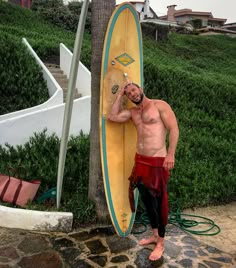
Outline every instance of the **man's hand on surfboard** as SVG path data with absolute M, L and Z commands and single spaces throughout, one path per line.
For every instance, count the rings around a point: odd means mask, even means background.
M 125 91 L 128 85 L 132 84 L 132 81 L 126 81 L 122 86 L 120 91 L 119 92 L 120 95 L 122 96 L 126 95 L 126 91 Z

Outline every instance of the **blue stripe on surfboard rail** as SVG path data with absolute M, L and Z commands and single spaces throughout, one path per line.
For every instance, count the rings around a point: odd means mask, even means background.
M 135 213 L 132 213 L 132 214 L 129 226 L 126 232 L 123 232 L 120 227 L 118 223 L 114 208 L 112 199 L 110 185 L 109 180 L 108 167 L 107 163 L 106 144 L 106 120 L 104 116 L 102 116 L 102 143 L 103 151 L 104 171 L 106 188 L 107 196 L 108 201 L 111 215 L 112 215 L 113 223 L 115 226 L 117 231 L 120 236 L 126 236 L 129 234 L 130 234 L 134 221 L 135 217 Z M 135 206 L 137 206 L 138 200 L 138 192 L 136 189 L 135 196 Z M 128 195 L 128 190 L 127 193 Z

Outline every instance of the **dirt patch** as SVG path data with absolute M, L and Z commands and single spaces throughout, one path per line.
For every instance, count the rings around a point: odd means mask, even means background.
M 199 208 L 184 210 L 183 213 L 201 216 L 211 219 L 217 225 L 221 228 L 221 232 L 219 234 L 211 236 L 197 235 L 193 235 L 202 242 L 215 247 L 223 251 L 224 252 L 232 254 L 236 256 L 236 202 L 232 202 L 232 203 L 224 205 L 216 206 L 211 206 L 203 208 Z M 201 228 L 199 224 L 197 228 Z M 201 227 L 204 228 L 207 226 L 203 226 L 205 227 Z

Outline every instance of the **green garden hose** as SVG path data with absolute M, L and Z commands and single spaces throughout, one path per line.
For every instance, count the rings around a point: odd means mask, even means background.
M 221 231 L 220 227 L 214 223 L 215 222 L 210 219 L 205 217 L 188 214 L 185 214 L 181 213 L 179 207 L 176 212 L 172 213 L 170 213 L 168 219 L 168 223 L 172 224 L 189 233 L 197 235 L 211 236 L 216 235 Z M 139 234 L 144 232 L 147 230 L 147 226 L 149 223 L 148 217 L 146 211 L 145 211 L 139 215 L 135 221 L 136 230 L 135 230 L 131 233 L 135 234 Z M 209 227 L 203 230 L 191 230 L 191 228 L 196 227 L 201 225 L 205 225 Z M 201 219 L 201 221 L 187 219 L 182 217 L 182 216 Z
M 191 234 L 209 236 L 217 235 L 221 230 L 219 226 L 214 223 L 215 222 L 210 219 L 202 216 L 198 216 L 190 214 L 185 214 L 181 213 L 179 209 L 174 213 L 170 213 L 170 214 L 168 218 L 168 223 L 172 224 Z M 191 230 L 191 228 L 196 227 L 201 225 L 206 225 L 208 229 L 200 230 Z M 182 217 L 182 216 L 201 219 L 201 221 L 187 219 Z

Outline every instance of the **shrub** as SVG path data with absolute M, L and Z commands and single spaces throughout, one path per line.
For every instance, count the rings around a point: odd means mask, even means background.
M 75 33 L 77 30 L 80 15 L 83 3 L 79 2 L 71 2 L 67 5 L 63 5 L 63 2 L 59 0 L 55 0 L 45 1 L 34 0 L 32 4 L 32 10 L 37 11 L 44 19 L 53 24 L 57 26 L 62 28 L 62 29 L 71 31 Z M 86 20 L 85 27 L 85 31 L 91 33 L 91 4 L 90 2 Z
M 10 166 L 17 168 L 19 166 L 23 166 L 27 172 L 26 177 L 22 177 L 23 179 L 28 180 L 37 179 L 41 180 L 41 184 L 37 196 L 38 197 L 45 192 L 57 185 L 57 174 L 60 143 L 60 139 L 55 134 L 51 135 L 48 135 L 46 129 L 43 132 L 35 134 L 23 145 L 15 146 L 15 147 L 8 144 L 5 146 L 0 146 L 0 172 L 6 175 L 7 168 Z M 94 208 L 93 204 L 89 202 L 87 197 L 88 187 L 89 165 L 89 137 L 81 132 L 79 136 L 71 136 L 68 142 L 67 153 L 64 174 L 64 179 L 62 197 L 61 209 L 65 211 L 69 211 L 73 212 L 75 218 L 81 222 L 87 221 L 92 219 L 94 214 Z M 42 207 L 31 203 L 30 208 L 42 209 L 45 210 L 45 206 Z M 53 203 L 55 210 L 55 199 Z
M 11 112 L 16 111 L 38 105 L 46 101 L 49 97 L 46 82 L 44 81 L 42 73 L 34 58 L 27 52 L 26 47 L 22 43 L 17 40 L 13 39 L 6 34 L 2 32 L 0 42 L 0 56 L 1 60 L 0 67 L 0 96 L 1 94 L 0 103 L 0 114 L 3 114 Z

